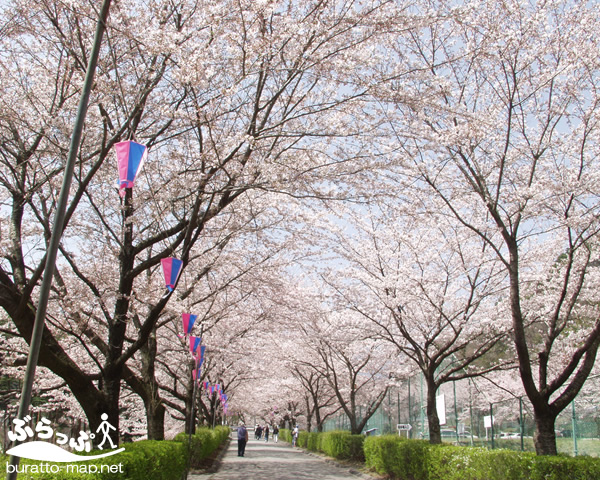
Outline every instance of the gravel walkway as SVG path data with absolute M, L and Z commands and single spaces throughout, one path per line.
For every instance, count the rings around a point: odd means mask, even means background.
M 290 444 L 283 442 L 278 443 L 258 441 L 251 438 L 247 445 L 244 457 L 237 457 L 237 440 L 232 439 L 216 473 L 189 476 L 187 480 L 244 480 L 253 479 L 292 480 L 310 480 L 371 479 L 375 478 L 361 473 L 348 467 L 297 448 L 292 448 Z

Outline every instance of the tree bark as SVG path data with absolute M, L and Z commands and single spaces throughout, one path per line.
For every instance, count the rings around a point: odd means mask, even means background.
M 317 404 L 315 411 L 315 415 L 316 427 L 318 433 L 323 432 L 323 422 L 321 418 L 320 409 Z
M 440 444 L 442 443 L 439 417 L 437 411 L 436 398 L 437 386 L 431 374 L 426 376 L 427 390 L 427 399 L 426 410 L 429 426 L 429 440 L 431 444 Z
M 106 410 L 99 414 L 106 413 L 108 416 L 108 421 L 115 429 L 110 429 L 109 434 L 114 444 L 118 446 L 119 442 L 120 432 L 119 403 L 121 387 L 121 379 L 122 375 L 120 371 L 119 371 L 113 368 L 105 370 L 106 375 L 103 375 L 103 392 L 106 399 Z
M 156 331 L 150 336 L 147 343 L 140 349 L 142 369 L 142 376 L 146 381 L 142 383 L 143 388 L 142 392 L 136 391 L 143 399 L 146 411 L 147 431 L 148 440 L 164 440 L 164 420 L 166 409 L 162 403 L 160 396 L 158 383 L 155 374 L 155 361 L 157 352 Z
M 307 394 L 305 397 L 306 411 L 306 415 L 307 423 L 306 428 L 308 432 L 311 432 L 312 426 L 313 411 L 317 408 L 315 402 L 315 406 L 311 409 L 310 400 Z
M 145 405 L 146 409 L 147 427 L 147 435 L 149 440 L 164 440 L 164 422 L 166 409 L 159 399 L 156 402 L 153 398 L 149 403 Z
M 536 429 L 534 440 L 537 455 L 557 455 L 555 424 L 557 415 L 547 411 L 548 410 L 538 411 L 534 409 Z

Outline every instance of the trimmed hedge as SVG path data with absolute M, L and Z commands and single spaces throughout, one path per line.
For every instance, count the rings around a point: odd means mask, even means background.
M 18 472 L 23 472 L 27 468 L 27 473 L 18 473 L 18 479 L 26 480 L 180 480 L 186 469 L 188 448 L 187 440 L 188 436 L 184 434 L 179 434 L 174 441 L 162 441 L 144 440 L 132 443 L 123 444 L 125 451 L 110 457 L 86 462 L 68 463 L 41 462 L 25 459 L 21 460 Z M 229 438 L 230 431 L 229 427 L 220 426 L 214 429 L 202 428 L 192 437 L 191 466 L 198 465 L 212 455 L 219 446 Z M 0 455 L 0 460 L 5 466 L 9 457 Z M 61 468 L 59 472 L 53 472 L 48 468 Z M 90 452 L 95 455 L 100 452 Z M 71 467 L 71 471 L 66 470 Z
M 289 429 L 280 429 L 279 434 L 279 438 L 284 441 L 290 443 L 292 443 L 292 437 L 291 430 Z
M 228 439 L 231 432 L 230 428 L 225 426 L 217 426 L 214 430 L 207 427 L 198 428 L 191 439 L 190 458 L 190 464 L 191 468 L 197 468 L 205 464 L 205 462 L 218 448 L 222 444 Z M 175 441 L 183 442 L 187 454 L 189 434 L 181 433 L 175 437 Z
M 460 447 L 449 445 L 432 445 L 425 441 L 403 439 L 392 435 L 365 438 L 364 449 L 367 467 L 391 478 L 403 480 L 600 480 L 600 459 L 588 457 L 556 457 L 538 456 L 529 452 L 518 452 L 507 450 L 489 450 L 484 448 Z
M 28 473 L 19 473 L 18 478 L 26 480 L 125 480 L 180 480 L 186 468 L 186 459 L 184 446 L 181 442 L 169 441 L 156 441 L 144 440 L 138 442 L 123 444 L 125 451 L 110 457 L 85 462 L 67 463 L 39 462 L 22 458 L 17 472 L 23 472 L 26 468 Z M 5 464 L 8 460 L 8 456 L 1 459 Z M 47 471 L 52 468 L 55 470 L 59 468 L 59 472 Z M 94 454 L 99 452 L 90 452 Z
M 490 450 L 483 448 L 457 447 L 449 445 L 441 446 L 430 446 L 427 461 L 429 469 L 429 475 L 428 480 L 476 480 L 480 479 L 491 480 L 514 480 L 519 479 L 530 480 L 530 469 L 536 457 L 534 453 L 522 455 L 516 452 L 505 450 Z
M 315 452 L 320 452 L 337 459 L 365 462 L 365 458 L 363 448 L 363 444 L 365 437 L 362 435 L 352 435 L 347 431 L 334 431 L 322 433 L 312 432 L 300 431 L 298 437 L 297 446 Z M 291 431 L 288 429 L 280 429 L 280 438 L 284 441 L 291 443 L 292 441 Z
M 317 452 L 322 451 L 322 441 L 323 435 L 316 432 L 308 432 L 307 443 L 306 448 L 310 451 Z
M 364 446 L 365 462 L 367 467 L 381 474 L 387 474 L 395 478 L 411 480 L 427 480 L 428 474 L 427 466 L 430 443 L 424 440 L 415 440 L 400 442 L 399 436 L 387 435 L 385 436 L 372 436 L 365 439 Z
M 186 453 L 181 442 L 170 441 L 144 440 L 124 445 L 125 451 L 115 456 L 111 462 L 110 457 L 106 458 L 106 463 L 122 463 L 124 473 L 117 473 L 103 474 L 99 477 L 103 480 L 115 480 L 127 478 L 129 480 L 178 480 L 186 469 Z
M 352 435 L 346 431 L 330 431 L 322 434 L 321 445 L 321 451 L 330 456 L 337 459 L 343 459 L 364 462 L 365 458 L 363 448 L 363 444 L 366 436 L 361 435 Z

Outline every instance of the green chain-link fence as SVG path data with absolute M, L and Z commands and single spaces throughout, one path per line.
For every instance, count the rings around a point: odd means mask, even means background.
M 467 446 L 483 446 L 489 448 L 504 448 L 527 451 L 535 451 L 533 440 L 535 429 L 533 412 L 526 397 L 513 397 L 501 400 L 488 396 L 493 389 L 482 381 L 463 380 L 442 385 L 438 392 L 438 412 L 441 418 L 442 441 Z M 375 435 L 393 433 L 412 438 L 428 438 L 428 425 L 425 410 L 425 393 L 422 378 L 418 375 L 401 382 L 397 387 L 390 390 L 382 405 L 368 421 L 362 432 Z M 569 407 L 560 414 L 556 422 L 557 446 L 559 453 L 600 457 L 600 401 L 597 394 L 600 390 L 600 375 L 589 379 L 584 390 Z M 330 419 L 325 423 L 324 430 L 349 430 L 349 422 L 344 414 Z

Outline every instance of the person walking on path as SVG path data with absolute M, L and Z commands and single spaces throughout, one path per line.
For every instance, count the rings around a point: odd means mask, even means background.
M 295 447 L 296 445 L 299 433 L 299 429 L 298 425 L 296 425 L 293 430 L 292 433 L 292 446 Z
M 267 443 L 268 443 L 269 433 L 269 427 L 267 424 L 264 429 L 265 441 Z
M 278 438 L 279 430 L 277 425 L 276 424 L 273 428 L 273 438 L 275 443 L 278 443 Z
M 237 430 L 238 446 L 238 457 L 244 457 L 245 452 L 245 448 L 248 440 L 248 433 L 246 428 L 243 422 L 240 422 L 240 425 Z

